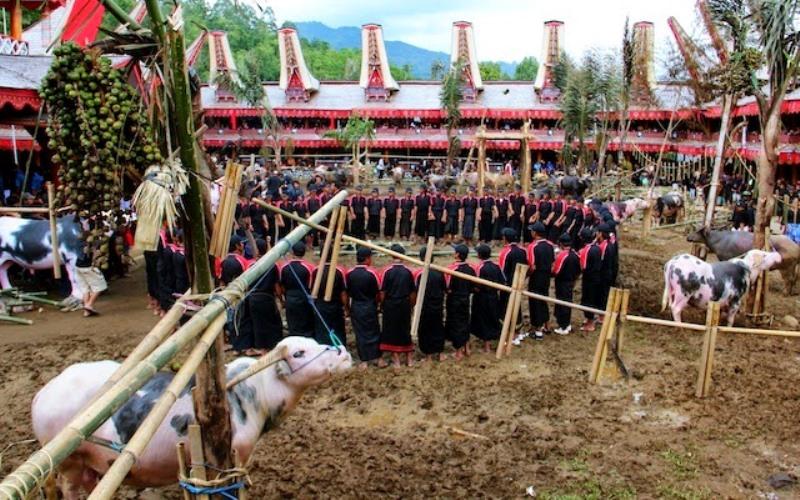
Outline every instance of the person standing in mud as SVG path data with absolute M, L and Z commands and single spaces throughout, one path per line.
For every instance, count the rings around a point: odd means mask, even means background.
M 538 201 L 534 192 L 530 192 L 524 206 L 523 215 L 522 232 L 517 234 L 522 234 L 522 241 L 525 243 L 529 243 L 533 240 L 531 231 L 527 228 L 538 220 Z
M 381 214 L 383 209 L 383 201 L 379 196 L 378 188 L 373 188 L 371 194 L 366 203 L 368 215 L 367 224 L 367 234 L 369 238 L 374 239 L 380 235 Z
M 334 282 L 331 300 L 325 300 L 325 294 L 323 290 L 315 300 L 316 311 L 315 318 L 315 339 L 319 344 L 334 345 L 333 339 L 329 335 L 335 334 L 342 345 L 346 344 L 345 318 L 345 307 L 349 302 L 345 282 L 345 269 L 337 266 L 335 273 Z M 321 283 L 327 283 L 328 277 L 331 267 L 330 262 L 325 262 L 323 271 L 318 266 L 311 272 L 311 282 L 313 283 L 318 272 L 322 272 Z
M 482 340 L 484 352 L 490 352 L 491 342 L 499 339 L 501 327 L 499 291 L 495 288 L 484 285 L 477 285 L 472 301 L 471 320 L 471 333 Z M 476 270 L 477 277 L 499 284 L 505 283 L 505 278 L 499 266 L 490 260 L 491 256 L 491 248 L 485 244 L 481 244 L 476 247 L 476 253 L 481 261 Z
M 446 243 L 451 243 L 456 235 L 458 234 L 459 226 L 459 216 L 461 208 L 461 201 L 456 197 L 456 188 L 451 188 L 448 199 L 445 202 L 445 213 L 446 221 L 444 231 L 446 238 Z
M 423 300 L 418 330 L 418 336 L 419 348 L 425 356 L 425 361 L 430 361 L 436 356 L 440 362 L 447 358 L 444 353 L 445 334 L 444 329 L 444 299 L 446 292 L 446 284 L 445 275 L 441 272 L 433 269 L 429 269 L 424 299 L 418 296 L 418 300 Z M 415 273 L 415 288 L 418 293 L 423 269 L 418 269 Z M 421 247 L 419 257 L 423 262 L 426 257 L 426 247 Z M 432 263 L 435 256 L 431 256 Z
M 528 247 L 527 252 L 530 278 L 528 287 L 528 291 L 544 296 L 549 295 L 550 282 L 554 255 L 553 245 L 546 239 L 547 229 L 543 223 L 537 222 L 530 228 L 534 234 L 534 240 Z M 542 340 L 547 329 L 549 318 L 549 310 L 547 302 L 537 299 L 529 298 L 529 306 L 534 337 L 537 340 Z
M 381 351 L 391 353 L 394 367 L 399 368 L 401 364 L 401 355 L 404 355 L 407 366 L 413 366 L 414 346 L 410 333 L 412 306 L 415 302 L 416 292 L 414 284 L 413 274 L 399 259 L 395 259 L 389 267 L 385 269 L 381 279 L 381 291 L 383 307 L 383 319 L 380 346 Z M 392 244 L 391 251 L 405 255 L 405 249 L 399 244 Z
M 400 201 L 400 214 L 399 235 L 401 239 L 409 240 L 411 235 L 412 223 L 414 216 L 415 201 L 412 195 L 412 189 L 408 187 L 405 191 L 405 196 Z
M 470 186 L 468 195 L 462 199 L 461 204 L 460 218 L 462 223 L 462 237 L 467 244 L 471 244 L 474 236 L 475 227 L 477 214 L 479 209 L 479 201 L 475 196 L 475 188 Z
M 555 293 L 556 299 L 568 302 L 572 302 L 575 283 L 581 272 L 579 257 L 572 247 L 572 239 L 568 233 L 563 233 L 559 239 L 560 252 L 556 257 L 553 266 L 552 273 L 555 283 Z M 559 335 L 567 335 L 572 332 L 571 319 L 571 308 L 560 305 L 554 305 L 554 311 L 557 327 L 553 332 Z
M 582 272 L 581 291 L 581 305 L 594 308 L 600 308 L 600 290 L 602 286 L 602 251 L 597 241 L 595 232 L 591 228 L 587 227 L 580 232 L 581 239 L 586 242 L 579 252 L 579 260 Z M 585 320 L 580 329 L 581 331 L 590 332 L 595 332 L 595 315 L 590 312 L 584 312 Z
M 354 237 L 361 239 L 365 239 L 365 226 L 367 215 L 366 205 L 367 203 L 367 198 L 363 194 L 363 189 L 360 185 L 356 187 L 356 194 L 351 197 L 349 212 L 349 217 L 351 221 L 351 230 Z
M 497 193 L 497 197 L 495 205 L 496 207 L 496 218 L 494 223 L 492 239 L 495 240 L 500 240 L 501 236 L 501 231 L 509 225 L 509 219 L 510 203 L 509 199 L 505 196 L 503 188 L 498 188 Z
M 379 366 L 385 366 L 379 346 L 381 330 L 378 316 L 381 285 L 379 274 L 372 268 L 372 252 L 369 248 L 359 247 L 356 253 L 357 265 L 348 272 L 346 281 L 348 293 L 350 300 L 349 313 L 354 334 L 356 338 L 356 343 L 361 369 L 366 369 L 369 364 L 377 362 Z
M 389 187 L 388 192 L 389 193 L 388 197 L 383 200 L 384 224 L 383 232 L 386 239 L 390 240 L 394 238 L 396 229 L 398 216 L 400 209 L 399 201 L 396 197 L 394 187 Z
M 420 194 L 416 196 L 415 201 L 415 228 L 414 228 L 417 241 L 423 241 L 427 235 L 429 217 L 431 205 L 431 198 L 425 185 L 420 188 Z
M 497 211 L 495 204 L 495 199 L 492 195 L 490 189 L 486 187 L 484 196 L 479 199 L 479 209 L 477 218 L 477 222 L 479 230 L 479 239 L 481 242 L 488 243 L 492 240 L 492 234 Z
M 308 295 L 311 288 L 311 276 L 314 269 L 313 265 L 303 259 L 307 249 L 303 242 L 297 242 L 292 247 L 293 258 L 279 269 L 279 297 L 284 305 L 289 336 L 315 337 L 315 314 L 308 301 Z
M 446 314 L 445 333 L 447 338 L 452 344 L 456 352 L 454 356 L 456 360 L 460 360 L 469 355 L 470 315 L 470 297 L 474 288 L 472 283 L 461 278 L 448 275 L 446 278 L 447 284 Z M 469 250 L 465 244 L 454 245 L 454 252 L 455 262 L 448 267 L 459 272 L 475 276 L 475 269 L 466 262 Z

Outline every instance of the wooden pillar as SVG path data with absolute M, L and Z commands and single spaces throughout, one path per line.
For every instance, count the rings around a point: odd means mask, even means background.
M 52 182 L 47 182 L 48 206 L 48 210 L 50 226 L 50 239 L 53 257 L 53 273 L 56 280 L 61 280 L 61 258 L 59 244 L 57 225 L 57 216 L 55 208 L 55 190 Z
M 331 251 L 330 265 L 328 268 L 328 272 L 324 300 L 327 302 L 332 301 L 333 289 L 335 282 L 336 268 L 340 251 L 342 236 L 344 231 L 348 208 L 344 207 L 340 207 L 337 223 L 337 230 L 334 239 L 333 247 Z M 322 269 L 318 270 L 318 274 L 322 273 Z
M 10 15 L 10 37 L 14 40 L 21 41 L 23 32 L 22 25 L 23 16 L 21 0 L 16 0 L 12 7 Z
M 424 301 L 427 283 L 430 270 L 430 264 L 432 259 L 435 246 L 435 237 L 431 235 L 428 239 L 422 274 L 421 276 L 412 319 L 411 331 L 412 341 L 416 344 L 418 337 L 418 332 L 422 309 L 424 305 Z
M 237 128 L 237 118 L 235 114 L 231 114 L 230 119 L 230 127 L 232 130 L 236 130 Z
M 707 396 L 710 386 L 711 374 L 713 367 L 713 360 L 717 334 L 720 312 L 720 307 L 718 302 L 710 302 L 708 306 L 706 320 L 706 329 L 699 368 L 696 390 L 696 397 L 701 398 Z
M 478 171 L 478 184 L 477 188 L 479 197 L 484 196 L 484 180 L 486 168 L 486 140 L 482 133 L 481 129 L 476 137 L 478 144 L 478 163 L 477 167 Z
M 522 131 L 523 135 L 521 142 L 521 185 L 524 194 L 530 192 L 531 186 L 531 155 L 529 145 L 529 137 L 530 121 L 526 121 L 523 125 Z

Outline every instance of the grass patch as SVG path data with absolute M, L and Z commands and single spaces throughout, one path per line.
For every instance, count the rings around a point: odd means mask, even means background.
M 671 449 L 667 449 L 660 453 L 661 458 L 671 467 L 674 478 L 683 481 L 693 479 L 697 476 L 698 468 L 696 462 L 696 454 L 692 450 L 688 450 L 681 452 Z
M 538 492 L 537 497 L 546 500 L 632 500 L 636 498 L 636 493 L 633 487 L 626 484 L 607 486 L 603 486 L 597 480 L 593 478 L 571 484 L 568 488 L 556 490 L 547 490 Z
M 675 500 L 706 500 L 712 497 L 709 491 L 705 489 L 698 490 L 691 488 L 686 489 L 672 484 L 660 484 L 658 490 L 658 494 L 660 498 Z

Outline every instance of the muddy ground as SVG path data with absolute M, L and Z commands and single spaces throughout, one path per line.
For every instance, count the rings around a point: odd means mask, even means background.
M 542 342 L 527 341 L 499 363 L 493 356 L 478 354 L 459 364 L 451 361 L 401 370 L 356 371 L 309 392 L 281 427 L 262 438 L 252 464 L 253 498 L 298 497 L 303 498 L 388 497 L 522 497 L 532 491 L 542 498 L 756 498 L 776 493 L 780 499 L 800 497 L 799 486 L 772 488 L 767 479 L 778 473 L 800 476 L 800 434 L 797 415 L 800 411 L 800 341 L 724 334 L 718 340 L 711 395 L 703 401 L 693 397 L 703 336 L 694 332 L 632 326 L 622 356 L 632 375 L 627 381 L 608 372 L 600 386 L 586 383 L 597 336 L 577 333 L 566 337 L 549 336 Z M 31 438 L 29 404 L 36 390 L 70 363 L 108 358 L 121 359 L 156 320 L 144 307 L 144 274 L 140 269 L 130 278 L 113 283 L 98 305 L 104 316 L 85 320 L 77 313 L 42 312 L 24 315 L 37 321 L 33 327 L 0 325 L 0 447 Z M 622 283 L 632 289 L 631 312 L 659 317 L 662 286 L 661 267 L 670 255 L 689 248 L 678 232 L 660 234 L 643 243 L 632 232 L 623 234 Z M 7 473 L 37 447 L 24 442 L 4 452 L 1 474 Z M 778 318 L 798 310 L 797 296 L 787 299 L 774 291 L 769 306 Z M 119 497 L 180 497 L 176 488 L 143 494 L 124 489 Z M 453 432 L 454 428 L 478 435 L 470 438 Z M 780 278 L 774 272 L 773 285 L 780 289 Z M 701 312 L 686 319 L 701 322 Z

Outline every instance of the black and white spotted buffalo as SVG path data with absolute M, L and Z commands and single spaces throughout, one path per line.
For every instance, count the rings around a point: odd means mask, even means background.
M 679 217 L 682 219 L 685 211 L 685 203 L 682 195 L 675 192 L 671 192 L 657 198 L 652 212 L 652 216 L 657 225 L 663 222 L 676 222 Z

